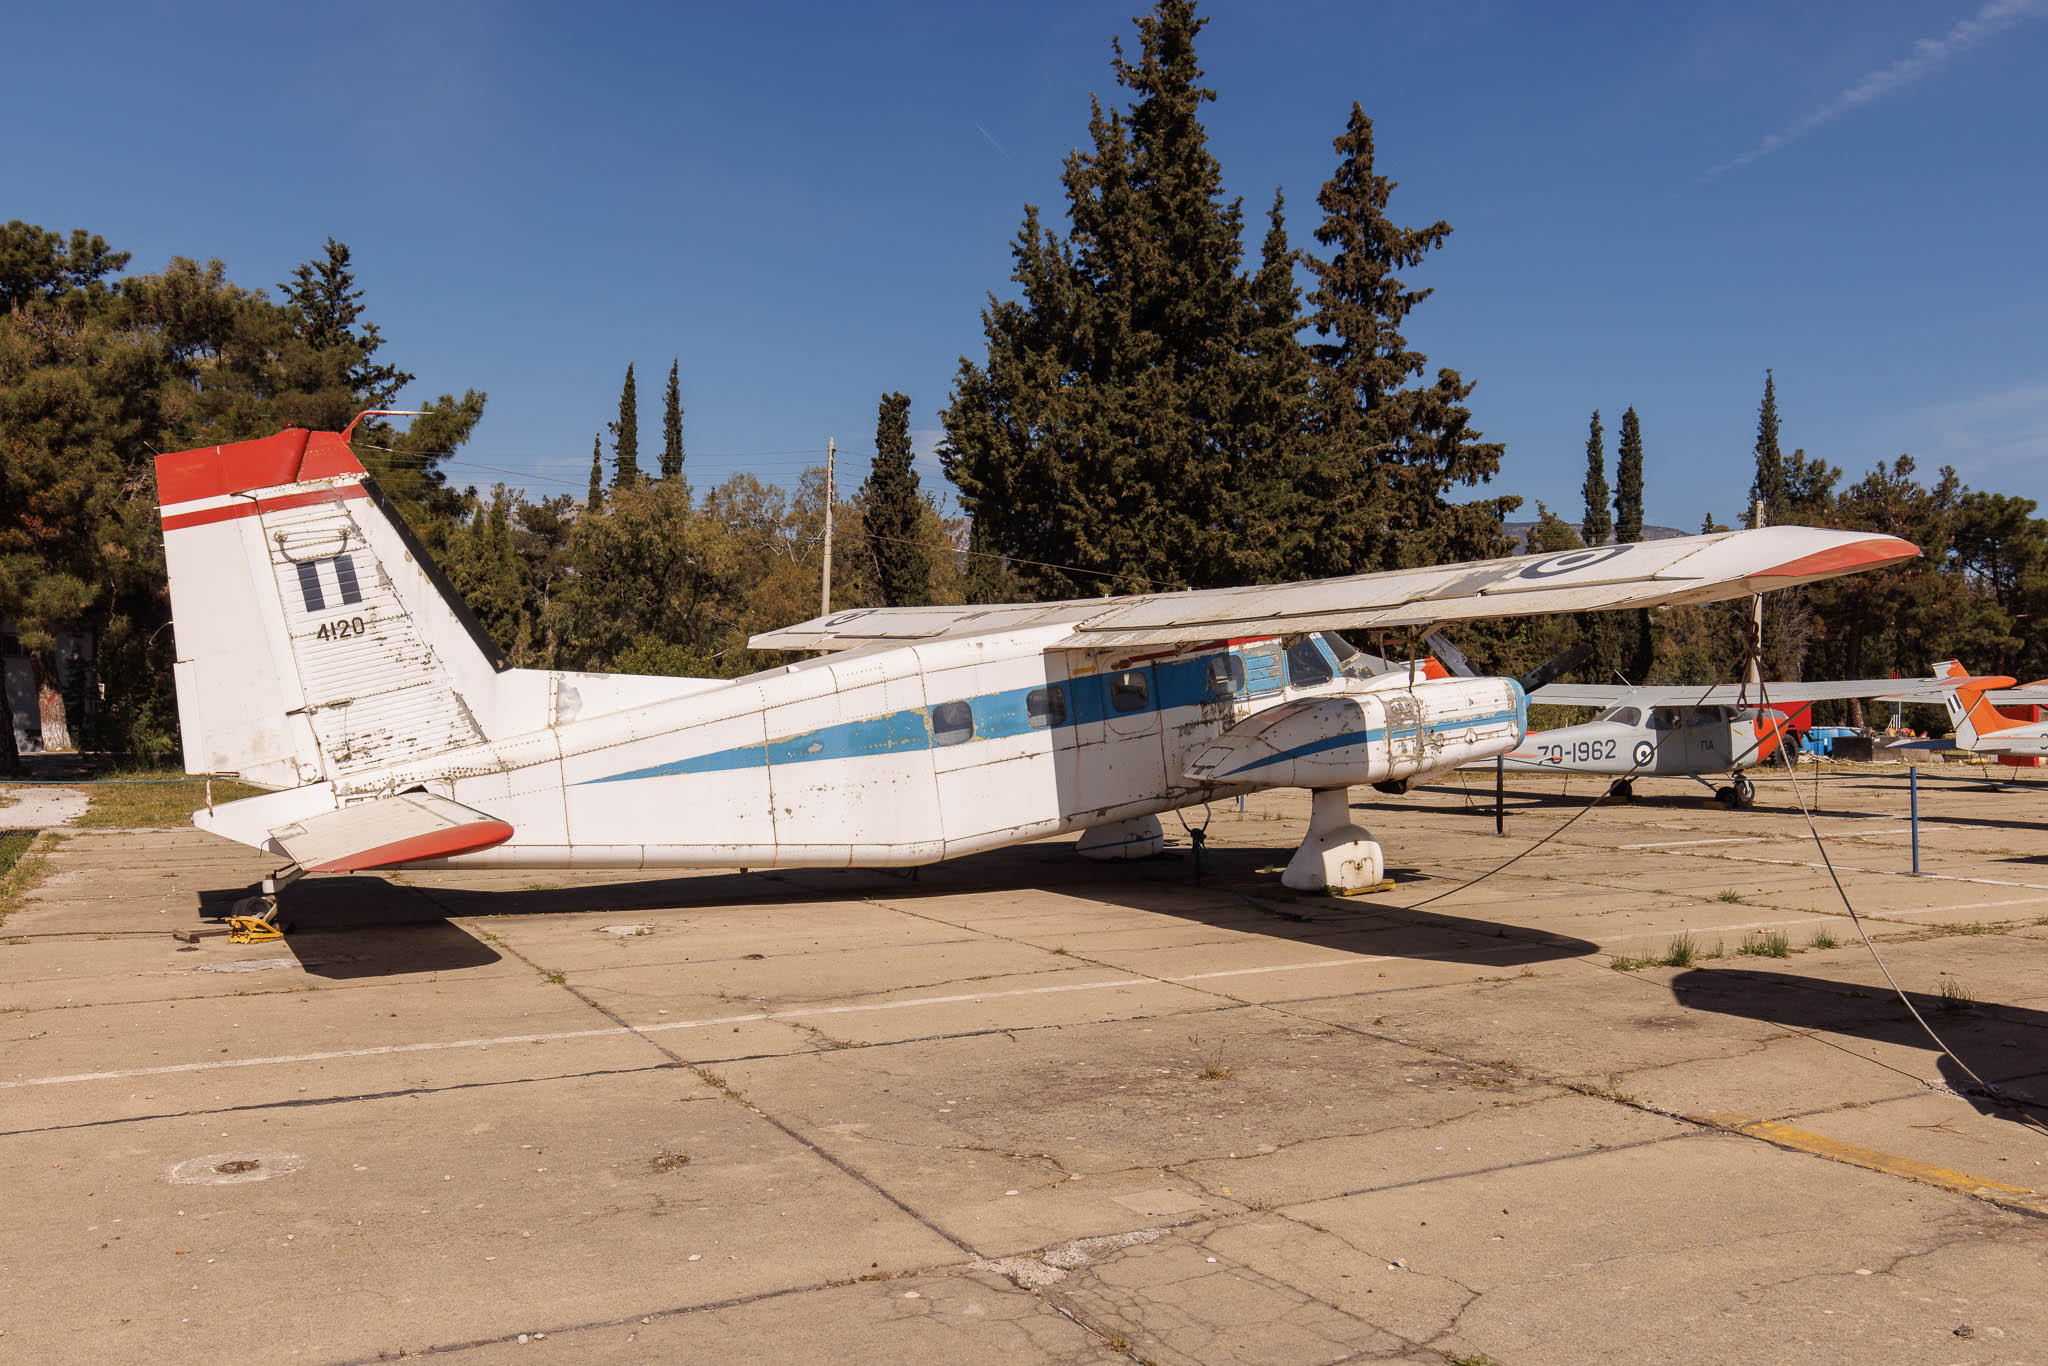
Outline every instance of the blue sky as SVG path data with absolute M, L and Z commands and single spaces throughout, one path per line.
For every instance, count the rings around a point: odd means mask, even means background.
M 502 468 L 536 492 L 579 490 L 628 360 L 639 367 L 644 451 L 658 445 L 660 385 L 680 356 L 691 476 L 700 487 L 739 468 L 787 483 L 836 436 L 849 480 L 864 474 L 879 394 L 902 388 L 928 446 L 961 354 L 980 356 L 983 296 L 1008 289 L 1009 244 L 1027 200 L 1058 214 L 1058 162 L 1084 134 L 1090 92 L 1116 101 L 1108 44 L 1131 35 L 1135 1 L 1004 7 L 937 5 L 142 5 L 113 2 L 82 16 L 42 5 L 9 17 L 10 75 L 0 95 L 9 140 L 4 217 L 101 233 L 151 271 L 175 254 L 222 258 L 238 283 L 272 287 L 332 235 L 349 243 L 390 359 L 421 376 L 410 398 L 474 386 L 490 392 L 487 416 L 452 475 L 489 484 Z M 1777 374 L 1786 441 L 1858 474 L 1902 451 L 1980 486 L 2048 500 L 2048 278 L 2040 262 L 2048 204 L 2048 0 L 1718 6 L 1445 3 L 1429 6 L 1209 3 L 1201 56 L 1217 100 L 1205 118 L 1230 193 L 1244 197 L 1253 251 L 1275 186 L 1286 189 L 1296 244 L 1309 244 L 1317 191 L 1354 98 L 1370 113 L 1403 222 L 1450 221 L 1455 235 L 1415 276 L 1438 291 L 1411 319 L 1411 341 L 1474 381 L 1475 424 L 1508 450 L 1495 487 L 1577 516 L 1587 414 L 1601 408 L 1612 447 L 1621 409 L 1633 403 L 1644 422 L 1649 519 L 1686 528 L 1740 510 L 1764 368 Z

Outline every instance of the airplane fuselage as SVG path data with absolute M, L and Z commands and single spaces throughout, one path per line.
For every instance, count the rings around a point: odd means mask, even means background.
M 1103 827 L 1270 785 L 1337 785 L 1432 772 L 1509 748 L 1524 730 L 1522 694 L 1507 680 L 1442 680 L 1400 690 L 1347 677 L 1317 637 L 1257 640 L 1143 654 L 1046 649 L 1046 630 L 843 652 L 655 702 L 394 764 L 371 764 L 332 781 L 247 800 L 198 818 L 200 825 L 259 846 L 274 827 L 355 800 L 421 790 L 494 815 L 518 832 L 504 843 L 427 866 L 619 868 L 915 865 L 1073 830 Z M 1312 723 L 1328 711 L 1340 722 L 1239 753 L 1246 721 Z M 552 675 L 551 715 L 575 712 L 580 675 Z M 1210 758 L 1201 779 L 1187 770 Z

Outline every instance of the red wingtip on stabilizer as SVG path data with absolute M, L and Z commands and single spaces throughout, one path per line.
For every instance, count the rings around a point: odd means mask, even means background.
M 287 429 L 270 437 L 158 455 L 156 462 L 160 505 L 166 507 L 190 501 L 339 475 L 365 473 L 340 433 Z

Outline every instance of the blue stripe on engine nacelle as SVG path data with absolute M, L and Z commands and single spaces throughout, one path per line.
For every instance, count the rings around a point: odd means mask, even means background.
M 1386 739 L 1390 732 L 1385 729 L 1369 729 L 1361 732 L 1350 732 L 1297 746 L 1285 751 L 1241 766 L 1221 776 L 1231 777 L 1260 768 L 1359 743 L 1370 743 Z M 1519 718 L 1520 707 L 1483 716 L 1431 723 L 1422 727 L 1399 727 L 1391 732 L 1395 735 L 1407 735 L 1420 731 L 1432 733 L 1482 726 Z

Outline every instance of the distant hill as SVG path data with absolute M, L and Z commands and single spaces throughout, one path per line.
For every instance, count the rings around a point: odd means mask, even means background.
M 1533 521 L 1503 522 L 1503 529 L 1506 535 L 1514 541 L 1519 550 L 1527 550 L 1529 538 L 1538 523 Z M 1661 526 L 1645 525 L 1642 539 L 1647 541 L 1680 537 L 1696 534 L 1696 532 Z M 1580 524 L 1569 524 L 1576 535 L 1582 532 Z

